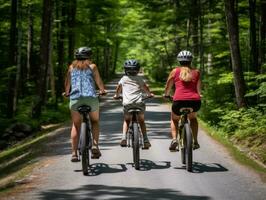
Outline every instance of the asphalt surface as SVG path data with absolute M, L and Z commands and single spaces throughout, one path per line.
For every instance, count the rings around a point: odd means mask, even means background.
M 8 199 L 56 200 L 69 199 L 73 200 L 84 199 L 140 199 L 167 200 L 172 199 L 189 200 L 207 200 L 211 199 L 220 200 L 266 200 L 266 186 L 257 174 L 235 162 L 223 147 L 206 135 L 203 130 L 199 129 L 199 142 L 202 148 L 194 151 L 193 173 L 187 172 L 180 160 L 180 152 L 169 152 L 168 148 L 170 143 L 170 108 L 169 104 L 164 104 L 157 98 L 151 99 L 146 102 L 147 108 L 145 115 L 148 133 L 152 146 L 149 150 L 141 150 L 140 154 L 141 160 L 140 170 L 135 170 L 132 164 L 133 157 L 131 148 L 121 148 L 119 145 L 121 134 L 123 116 L 121 102 L 112 100 L 112 97 L 117 80 L 116 80 L 107 85 L 109 92 L 108 97 L 103 97 L 103 102 L 101 108 L 101 128 L 100 147 L 102 154 L 102 158 L 91 160 L 92 164 L 88 176 L 83 176 L 81 169 L 81 163 L 70 163 L 70 126 L 59 129 L 54 134 L 58 136 L 48 144 L 47 153 L 44 157 L 40 159 L 43 164 L 41 167 L 36 168 L 29 178 L 26 188 L 13 197 L 11 195 Z

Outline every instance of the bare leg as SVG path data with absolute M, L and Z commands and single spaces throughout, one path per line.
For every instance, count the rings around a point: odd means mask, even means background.
M 199 148 L 198 139 L 197 140 L 198 136 L 198 122 L 196 117 L 196 113 L 191 113 L 189 116 L 190 120 L 190 124 L 192 132 L 193 138 L 194 147 L 195 149 Z
M 81 117 L 79 113 L 75 111 L 71 111 L 72 123 L 73 121 L 71 132 L 71 139 L 72 151 L 72 155 L 77 155 L 77 151 L 79 139 L 79 135 L 81 122 Z
M 180 118 L 181 117 L 177 115 L 172 112 L 171 115 L 171 131 L 172 139 L 177 139 L 178 127 L 178 122 Z
M 93 145 L 98 146 L 99 136 L 99 110 L 92 112 L 89 113 L 91 124 L 93 139 Z
M 129 114 L 124 114 L 123 130 L 123 136 L 126 136 L 126 134 L 128 130 L 129 125 L 131 117 Z
M 138 116 L 138 121 L 140 125 L 143 136 L 147 134 L 146 131 L 146 126 L 144 117 L 144 113 L 140 113 Z

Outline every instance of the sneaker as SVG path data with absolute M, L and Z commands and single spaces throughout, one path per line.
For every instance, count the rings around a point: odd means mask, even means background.
M 152 146 L 151 145 L 147 137 L 145 140 L 144 138 L 144 141 L 143 144 L 144 142 L 143 149 L 148 149 Z
M 122 147 L 126 147 L 127 145 L 127 140 L 126 139 L 122 139 L 120 143 L 121 148 Z
M 174 138 L 171 142 L 170 147 L 169 145 L 169 149 L 171 152 L 178 151 L 179 151 L 178 144 L 177 140 L 175 139 Z
M 193 146 L 193 150 L 199 149 L 200 147 L 201 146 L 197 143 L 194 143 Z
M 91 157 L 93 159 L 98 159 L 101 155 L 101 153 L 98 147 L 96 146 L 92 146 L 91 153 L 92 154 Z

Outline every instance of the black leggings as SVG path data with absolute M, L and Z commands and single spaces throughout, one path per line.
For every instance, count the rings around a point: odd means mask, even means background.
M 200 109 L 201 105 L 201 101 L 199 100 L 176 100 L 178 101 L 174 101 L 172 105 L 172 109 L 173 113 L 174 113 L 179 116 L 181 115 L 180 109 L 185 107 L 188 108 L 193 108 L 193 112 L 197 112 Z

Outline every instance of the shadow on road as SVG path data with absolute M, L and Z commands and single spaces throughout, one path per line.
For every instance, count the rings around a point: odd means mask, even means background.
M 113 166 L 117 166 L 115 167 L 110 167 L 110 165 L 103 163 L 95 163 L 91 165 L 89 171 L 88 176 L 95 176 L 105 173 L 116 173 L 123 172 L 127 170 L 126 166 L 123 164 L 117 164 Z M 75 170 L 75 172 L 82 172 L 82 170 Z
M 137 200 L 135 199 L 150 200 L 150 199 L 157 200 L 161 199 L 166 200 L 178 199 L 179 200 L 208 200 L 212 198 L 206 196 L 202 196 L 186 195 L 179 191 L 171 189 L 153 189 L 137 187 L 123 187 L 119 186 L 97 185 L 86 185 L 79 188 L 74 189 L 70 190 L 69 189 L 65 190 L 49 190 L 41 193 L 39 197 L 44 200 L 49 200 L 51 199 L 56 200 L 67 199 L 76 200 L 85 199 L 89 200 L 100 199 L 105 199 L 112 200 L 117 199 L 122 200 L 127 199 Z
M 205 164 L 197 162 L 193 162 L 193 173 L 197 173 L 212 172 L 224 172 L 229 170 L 221 165 L 222 164 L 216 163 L 211 163 Z M 185 171 L 186 167 L 184 166 L 180 167 L 176 167 L 173 169 L 184 169 Z
M 150 160 L 142 159 L 140 161 L 140 169 L 138 170 L 143 171 L 148 171 L 154 169 L 166 169 L 171 167 L 170 162 L 168 161 L 160 161 L 156 163 Z M 133 164 L 134 163 L 126 163 L 132 165 L 132 167 L 134 167 Z

